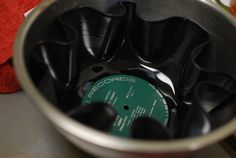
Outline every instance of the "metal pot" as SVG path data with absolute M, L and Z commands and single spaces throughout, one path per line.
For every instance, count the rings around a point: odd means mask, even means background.
M 39 109 L 65 137 L 79 147 L 92 154 L 101 157 L 121 157 L 125 158 L 154 157 L 179 157 L 219 141 L 233 134 L 236 130 L 236 118 L 232 120 L 223 126 L 215 130 L 209 134 L 196 137 L 176 140 L 162 141 L 152 141 L 136 140 L 120 138 L 108 135 L 90 128 L 73 120 L 60 111 L 45 99 L 33 83 L 27 68 L 27 62 L 29 53 L 33 50 L 35 42 L 48 33 L 47 28 L 55 17 L 69 10 L 78 6 L 89 6 L 106 13 L 108 8 L 120 0 L 69 0 L 65 1 L 59 0 L 45 0 L 36 8 L 26 20 L 19 31 L 15 44 L 15 50 L 14 62 L 18 78 L 23 88 L 29 97 Z M 234 61 L 234 55 L 232 50 L 236 50 L 235 40 L 236 42 L 236 22 L 231 15 L 211 1 L 207 0 L 134 0 L 138 5 L 140 12 L 140 16 L 145 19 L 154 20 L 164 19 L 173 16 L 177 16 L 186 17 L 199 24 L 211 34 L 213 38 L 213 43 L 211 47 L 218 52 L 224 53 L 224 56 L 232 56 L 231 61 L 217 65 L 222 61 L 215 61 L 216 64 L 209 67 L 212 69 L 216 69 L 222 72 L 224 71 L 231 74 L 236 79 L 236 65 Z M 117 10 L 116 14 L 122 14 L 122 11 Z

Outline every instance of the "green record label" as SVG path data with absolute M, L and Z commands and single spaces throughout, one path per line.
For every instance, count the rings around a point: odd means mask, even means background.
M 130 128 L 134 120 L 141 116 L 153 117 L 152 118 L 157 120 L 165 126 L 167 125 L 169 118 L 169 113 L 167 104 L 164 97 L 157 88 L 148 82 L 140 78 L 134 76 L 128 75 L 118 74 L 120 75 L 112 75 L 101 79 L 94 83 L 86 92 L 82 101 L 82 106 L 94 102 L 105 102 L 113 106 L 117 110 L 118 115 L 114 123 L 110 133 L 117 136 L 128 137 L 130 134 Z

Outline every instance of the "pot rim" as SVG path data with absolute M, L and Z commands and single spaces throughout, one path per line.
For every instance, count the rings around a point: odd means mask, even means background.
M 75 121 L 64 114 L 55 107 L 44 98 L 37 89 L 34 85 L 29 75 L 25 64 L 24 53 L 24 45 L 26 36 L 29 29 L 34 21 L 44 10 L 57 1 L 58 0 L 44 0 L 30 15 L 25 21 L 19 31 L 15 42 L 14 49 L 14 57 L 13 59 L 16 71 L 17 76 L 20 82 L 22 87 L 31 101 L 33 101 L 44 115 L 58 127 L 66 131 L 75 137 L 81 139 L 86 142 L 91 143 L 95 145 L 113 150 L 133 152 L 140 153 L 146 152 L 150 153 L 165 152 L 174 152 L 191 151 L 196 150 L 219 141 L 234 133 L 236 130 L 236 118 L 235 118 L 225 125 L 209 133 L 209 134 L 197 137 L 174 140 L 162 141 L 157 141 L 137 140 L 121 138 L 109 135 L 95 130 Z M 198 0 L 208 5 L 222 14 L 232 25 L 236 27 L 236 20 L 226 11 L 210 0 Z

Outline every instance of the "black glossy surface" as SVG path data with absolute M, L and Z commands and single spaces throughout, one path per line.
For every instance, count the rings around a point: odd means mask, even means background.
M 155 85 L 160 90 L 167 100 L 170 110 L 176 109 L 177 115 L 174 132 L 176 137 L 190 137 L 208 133 L 234 117 L 236 112 L 234 99 L 232 99 L 236 92 L 235 80 L 231 77 L 233 74 L 225 74 L 209 71 L 206 67 L 213 63 L 208 63 L 208 58 L 203 58 L 211 55 L 212 36 L 205 30 L 197 24 L 190 20 L 182 17 L 174 17 L 159 21 L 148 21 L 141 18 L 137 13 L 136 3 L 128 2 L 123 2 L 122 4 L 118 4 L 113 8 L 120 7 L 124 10 L 124 14 L 116 15 L 101 12 L 92 8 L 86 7 L 79 7 L 65 13 L 54 19 L 52 26 L 55 30 L 37 42 L 34 50 L 27 58 L 29 72 L 35 84 L 46 98 L 64 112 L 68 113 L 74 109 L 80 109 L 81 99 L 88 88 L 95 81 L 108 75 L 120 73 L 134 75 L 144 79 Z M 165 76 L 171 83 L 167 83 L 160 79 L 160 76 Z M 104 111 L 97 113 L 91 110 L 91 115 L 98 115 L 99 118 Z M 94 123 L 83 121 L 79 120 L 94 128 Z M 220 61 L 221 55 L 215 55 L 214 58 Z M 75 114 L 76 117 L 83 114 L 79 114 Z M 146 121 L 152 125 L 152 122 Z
M 103 103 L 91 103 L 91 104 L 80 107 L 69 112 L 68 115 L 69 115 L 76 120 L 81 122 L 82 123 L 87 125 L 98 130 L 107 132 L 112 126 L 117 116 L 117 114 L 114 108 L 111 106 L 107 104 Z
M 179 124 L 181 125 L 176 134 L 176 137 L 179 138 L 198 136 L 203 135 L 208 133 L 212 130 L 214 129 L 213 124 L 210 117 L 204 110 L 201 105 L 200 106 L 197 102 L 193 102 L 193 104 L 189 109 L 189 111 L 188 111 L 184 121 L 177 122 L 177 127 Z
M 159 122 L 147 117 L 139 117 L 138 119 L 134 120 L 134 121 L 131 128 L 131 137 L 138 139 L 155 140 L 163 140 L 170 139 L 170 136 L 167 131 L 162 125 L 160 122 L 159 124 Z

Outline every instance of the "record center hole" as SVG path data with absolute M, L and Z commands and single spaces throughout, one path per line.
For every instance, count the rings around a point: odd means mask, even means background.
M 124 105 L 124 107 L 122 107 L 126 110 L 129 110 L 129 106 L 128 105 Z
M 97 73 L 102 71 L 103 69 L 103 67 L 101 66 L 96 66 L 92 68 L 93 71 Z

